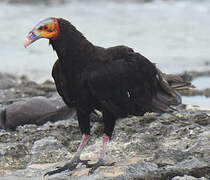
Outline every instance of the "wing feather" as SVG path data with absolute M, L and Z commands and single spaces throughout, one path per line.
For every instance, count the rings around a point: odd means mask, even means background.
M 150 103 L 154 94 L 156 94 L 156 82 L 155 78 L 156 70 L 155 66 L 151 63 L 144 57 L 139 54 L 135 53 L 130 53 L 129 56 L 109 62 L 92 71 L 89 77 L 88 84 L 92 93 L 104 107 L 115 113 L 119 116 L 124 116 L 130 114 L 142 115 L 147 111 Z

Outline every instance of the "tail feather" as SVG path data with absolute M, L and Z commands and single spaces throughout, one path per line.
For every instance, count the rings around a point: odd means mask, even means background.
M 185 90 L 193 88 L 195 88 L 195 86 L 190 82 L 183 79 L 182 76 L 172 74 L 168 74 L 162 73 L 158 68 L 158 76 L 161 76 L 162 79 L 166 79 L 165 80 L 172 89 L 177 90 L 183 90 L 183 89 Z
M 155 98 L 152 100 L 151 106 L 151 110 L 152 112 L 163 113 L 167 111 L 168 107 L 169 106 L 165 104 Z
M 194 88 L 196 87 L 189 82 L 187 82 L 182 84 L 181 83 L 179 84 L 171 84 L 171 87 L 176 90 L 188 90 L 192 88 Z
M 151 102 L 152 111 L 162 113 L 164 112 L 175 111 L 175 108 L 174 108 L 170 106 L 175 106 L 181 104 L 182 102 L 181 96 L 180 95 L 180 94 L 176 91 L 185 89 L 186 90 L 193 88 L 195 87 L 191 84 L 191 83 L 184 80 L 183 79 L 181 76 L 173 75 L 169 75 L 162 73 L 158 68 L 157 71 L 157 77 L 159 85 L 158 92 Z

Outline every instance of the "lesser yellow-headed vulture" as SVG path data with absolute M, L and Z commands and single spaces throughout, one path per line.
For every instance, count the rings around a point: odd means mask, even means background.
M 100 166 L 113 165 L 113 163 L 105 163 L 104 156 L 107 144 L 111 137 L 114 129 L 116 119 L 126 117 L 129 115 L 143 116 L 146 112 L 158 112 L 160 113 L 167 112 L 171 105 L 177 105 L 181 103 L 181 98 L 169 85 L 155 65 L 142 55 L 130 48 L 125 46 L 119 46 L 108 48 L 99 47 L 94 45 L 85 38 L 82 33 L 77 30 L 70 22 L 64 19 L 50 17 L 38 23 L 28 34 L 24 43 L 25 47 L 40 38 L 47 38 L 57 54 L 58 58 L 53 68 L 52 73 L 58 92 L 62 97 L 65 103 L 70 106 L 75 106 L 77 112 L 79 127 L 83 136 L 79 147 L 71 161 L 64 166 L 52 171 L 48 172 L 47 175 L 58 173 L 65 170 L 73 170 L 81 162 L 92 169 L 88 173 L 92 173 Z M 80 160 L 80 154 L 88 141 L 90 136 L 90 124 L 89 115 L 96 109 L 101 111 L 103 115 L 104 126 L 103 145 L 98 162 L 94 164 L 88 164 L 87 160 Z

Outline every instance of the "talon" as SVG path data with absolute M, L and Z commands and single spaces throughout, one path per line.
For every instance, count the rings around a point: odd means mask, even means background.
M 99 161 L 93 164 L 87 164 L 86 166 L 87 168 L 91 168 L 88 173 L 88 175 L 89 175 L 93 174 L 98 167 L 103 166 L 113 166 L 116 162 L 109 163 L 105 163 L 103 159 L 99 159 Z
M 91 160 L 81 160 L 79 161 L 83 164 L 81 165 L 86 165 L 87 168 L 88 162 Z
M 117 163 L 115 162 L 111 163 L 105 165 L 107 166 L 113 166 Z
M 48 175 L 49 176 L 51 176 L 52 175 L 60 172 L 64 170 L 60 170 L 58 167 L 58 169 L 51 171 L 48 172 L 44 174 L 44 177 Z
M 56 169 L 52 171 L 50 171 L 44 174 L 44 176 L 49 176 L 54 174 L 59 173 L 66 170 L 72 171 L 72 170 L 76 169 L 76 168 L 79 163 L 86 164 L 84 165 L 88 164 L 88 161 L 90 160 L 80 160 L 80 156 L 81 152 L 85 146 L 88 141 L 89 140 L 88 135 L 84 134 L 83 135 L 80 145 L 77 150 L 76 154 L 73 157 L 70 162 L 61 167 L 56 167 Z
M 56 170 L 50 171 L 44 174 L 44 177 L 48 175 L 48 176 L 52 176 L 51 175 L 59 173 L 66 170 L 73 170 L 74 168 L 74 166 L 68 167 L 69 164 L 67 164 L 62 167 L 56 167 Z
M 88 172 L 88 176 L 89 175 L 93 174 L 96 169 L 93 169 L 93 168 Z
M 44 176 L 48 176 L 46 175 L 50 176 L 54 174 L 59 173 L 63 171 L 67 170 L 71 171 L 75 169 L 79 163 L 81 163 L 87 166 L 88 165 L 88 161 L 91 161 L 89 160 L 80 160 L 80 158 L 76 156 L 77 157 L 72 158 L 72 160 L 68 163 L 66 164 L 62 167 L 56 167 L 56 169 L 52 171 L 50 171 L 44 174 Z

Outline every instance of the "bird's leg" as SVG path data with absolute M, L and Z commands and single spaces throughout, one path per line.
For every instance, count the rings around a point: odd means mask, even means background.
M 49 176 L 54 174 L 59 173 L 66 170 L 70 170 L 70 171 L 75 169 L 78 164 L 81 163 L 87 165 L 89 160 L 81 160 L 80 157 L 82 151 L 86 145 L 89 140 L 90 139 L 88 135 L 84 134 L 83 134 L 81 142 L 77 150 L 77 151 L 69 163 L 65 164 L 63 167 L 59 167 L 55 170 L 47 172 L 44 176 L 49 175 Z
M 109 138 L 104 132 L 103 139 L 103 144 L 102 149 L 100 153 L 100 158 L 103 158 L 104 157 L 106 152 L 107 144 L 109 142 Z
M 88 174 L 93 174 L 96 169 L 101 166 L 112 166 L 116 163 L 115 162 L 111 163 L 105 163 L 104 157 L 106 152 L 107 144 L 109 142 L 109 138 L 105 133 L 103 136 L 103 143 L 102 150 L 101 150 L 98 162 L 97 162 L 93 164 L 88 164 L 87 162 L 86 166 L 87 168 L 91 168 Z

